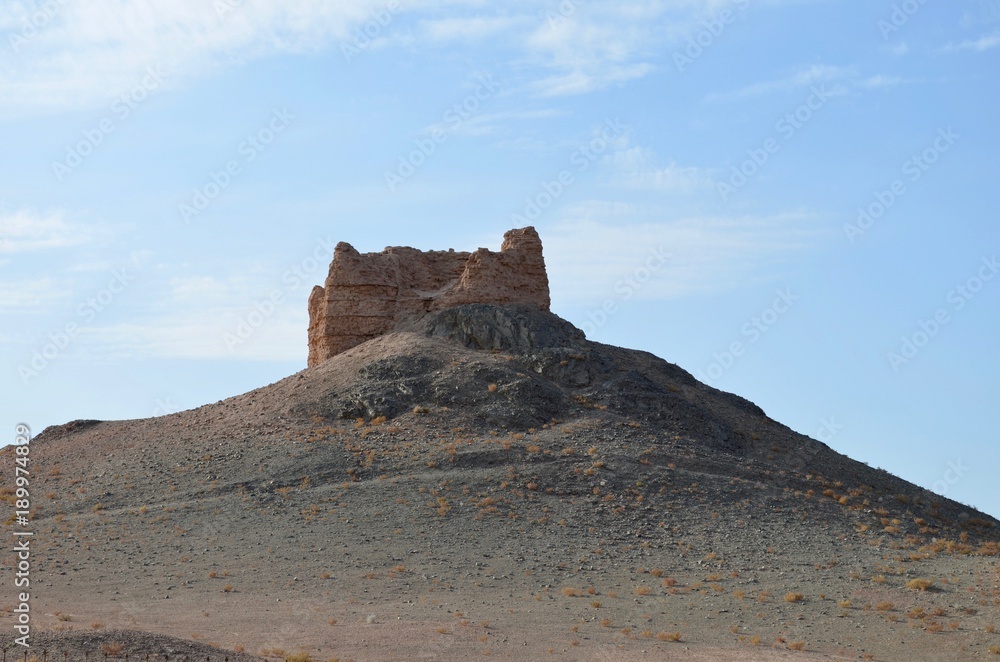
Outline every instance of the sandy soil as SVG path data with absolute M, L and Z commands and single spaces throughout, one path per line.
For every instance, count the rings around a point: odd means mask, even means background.
M 315 660 L 450 660 L 495 657 L 514 660 L 720 660 L 859 659 L 925 661 L 996 659 L 1000 578 L 995 565 L 997 521 L 852 460 L 769 419 L 751 403 L 700 384 L 680 369 L 650 355 L 583 342 L 556 329 L 518 349 L 469 350 L 453 339 L 404 332 L 377 339 L 281 382 L 226 401 L 156 419 L 115 422 L 77 422 L 47 431 L 32 442 L 32 607 L 35 627 L 65 641 L 38 645 L 100 648 L 109 640 L 77 639 L 83 632 L 146 648 L 182 650 L 182 643 L 151 639 L 149 633 L 174 636 L 196 651 L 238 651 L 275 658 L 306 652 Z M 12 632 L 14 597 L 10 554 L 3 572 L 0 631 Z M 14 454 L 0 453 L 3 474 L 13 476 Z M 926 591 L 906 587 L 920 577 L 934 582 Z

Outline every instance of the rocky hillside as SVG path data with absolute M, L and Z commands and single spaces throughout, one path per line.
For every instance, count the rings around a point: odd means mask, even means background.
M 345 652 L 355 659 L 448 659 L 490 651 L 523 660 L 570 650 L 566 659 L 598 659 L 609 650 L 646 660 L 670 654 L 673 634 L 716 659 L 746 659 L 760 644 L 889 659 L 956 659 L 988 652 L 997 593 L 990 559 L 998 552 L 997 520 L 846 457 L 772 420 L 754 403 L 699 383 L 684 370 L 648 353 L 593 343 L 566 321 L 533 306 L 472 304 L 437 311 L 406 327 L 369 340 L 280 382 L 212 405 L 155 419 L 110 422 L 80 421 L 48 429 L 33 442 L 40 607 L 52 628 L 94 622 L 207 640 L 250 651 L 301 648 L 325 659 Z M 386 651 L 371 639 L 387 619 L 409 634 Z M 953 657 L 926 648 L 938 624 Z M 12 453 L 2 455 L 10 476 Z

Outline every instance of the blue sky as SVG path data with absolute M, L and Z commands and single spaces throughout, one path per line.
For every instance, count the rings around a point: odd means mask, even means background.
M 6 1 L 0 14 L 0 399 L 0 427 L 13 440 L 16 421 L 41 428 L 79 418 L 141 418 L 194 407 L 271 383 L 306 366 L 307 293 L 323 279 L 336 241 L 374 252 L 388 245 L 497 250 L 504 230 L 531 223 L 543 237 L 555 311 L 601 342 L 650 350 L 715 386 L 748 397 L 778 420 L 861 460 L 999 516 L 1000 431 L 991 413 L 1000 390 L 997 165 L 1000 56 L 1000 0 L 874 2 L 819 0 L 510 1 L 499 7 L 477 0 L 320 2 L 315 0 Z

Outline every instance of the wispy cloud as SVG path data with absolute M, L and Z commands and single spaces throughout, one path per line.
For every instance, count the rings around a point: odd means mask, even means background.
M 859 85 L 866 88 L 874 89 L 901 85 L 910 81 L 900 76 L 892 76 L 874 75 L 860 81 Z
M 538 109 L 536 110 L 506 111 L 494 113 L 486 113 L 472 116 L 459 122 L 440 122 L 425 127 L 425 133 L 431 133 L 439 131 L 451 134 L 475 136 L 492 135 L 508 133 L 514 126 L 521 123 L 562 117 L 566 115 L 567 111 L 552 109 Z
M 523 16 L 480 16 L 447 18 L 423 20 L 420 23 L 420 31 L 423 37 L 438 42 L 461 41 L 474 41 L 496 36 L 529 23 L 531 18 Z
M 89 242 L 94 234 L 92 229 L 68 223 L 60 212 L 41 214 L 28 210 L 21 210 L 14 212 L 0 212 L 0 254 L 14 254 L 72 247 Z
M 730 92 L 710 94 L 705 101 L 713 102 L 741 100 L 773 93 L 797 89 L 821 83 L 852 79 L 858 75 L 853 69 L 832 65 L 812 65 L 783 78 L 756 83 Z
M 43 311 L 52 306 L 69 300 L 71 293 L 64 284 L 52 277 L 7 281 L 0 281 L 0 312 L 7 314 L 18 313 L 22 314 Z
M 651 220 L 666 214 L 664 209 L 620 202 L 588 201 L 569 210 L 562 221 L 546 230 L 545 249 L 554 300 L 584 302 L 610 295 L 616 282 L 642 264 L 650 249 L 661 248 L 671 256 L 668 265 L 641 293 L 643 299 L 665 299 L 725 290 L 755 281 L 765 281 L 783 272 L 789 260 L 818 245 L 825 232 L 819 228 L 817 215 L 805 210 L 772 215 L 714 216 L 680 218 L 672 221 Z
M 85 2 L 39 2 L 28 0 L 6 1 L 8 34 L 0 46 L 7 51 L 0 61 L 0 92 L 6 115 L 100 106 L 128 90 L 149 66 L 155 65 L 170 73 L 170 83 L 214 71 L 230 63 L 278 52 L 302 52 L 318 49 L 336 39 L 347 39 L 353 26 L 362 24 L 387 5 L 384 0 L 360 0 L 332 3 L 321 0 L 284 0 L 280 3 L 267 0 L 178 0 L 153 4 L 123 0 L 89 0 Z M 35 19 L 44 6 L 49 7 L 47 19 L 39 25 Z
M 322 0 L 177 0 L 152 4 L 127 0 L 89 0 L 85 2 L 7 0 L 0 27 L 7 35 L 0 60 L 0 114 L 9 117 L 101 107 L 131 89 L 151 65 L 167 73 L 166 89 L 184 84 L 188 79 L 210 75 L 251 59 L 282 53 L 317 52 L 353 42 L 355 31 L 387 13 L 387 0 L 354 0 L 345 3 Z M 448 46 L 458 42 L 479 45 L 489 41 L 502 46 L 507 65 L 524 77 L 524 88 L 537 96 L 552 97 L 585 94 L 649 75 L 670 40 L 679 40 L 702 19 L 732 4 L 734 0 L 624 0 L 619 3 L 564 2 L 542 8 L 531 0 L 513 0 L 500 14 L 485 14 L 483 0 L 426 0 L 416 3 L 402 3 L 373 41 L 379 48 Z M 44 8 L 45 21 L 36 19 Z
M 992 34 L 983 36 L 974 40 L 966 40 L 956 44 L 950 43 L 941 49 L 944 52 L 957 52 L 966 51 L 983 52 L 997 48 L 1000 44 L 1000 30 Z
M 291 361 L 300 360 L 304 367 L 307 351 L 307 342 L 304 331 L 308 323 L 304 304 L 295 309 L 285 306 L 257 327 L 244 340 L 237 335 L 244 328 L 249 328 L 246 318 L 250 311 L 211 307 L 196 311 L 187 311 L 164 318 L 135 318 L 128 322 L 87 328 L 81 332 L 78 353 L 99 359 L 122 358 L 220 359 Z
M 653 63 L 646 61 L 653 36 L 652 26 L 639 23 L 616 21 L 613 15 L 609 16 L 580 7 L 573 14 L 544 22 L 531 34 L 527 42 L 529 53 L 546 67 L 557 72 L 533 83 L 530 88 L 539 96 L 550 97 L 582 94 L 645 76 L 654 70 Z
M 884 50 L 890 54 L 897 57 L 902 57 L 909 54 L 911 50 L 909 46 L 906 42 L 901 41 L 897 43 L 890 44 L 884 47 Z
M 615 172 L 611 179 L 612 183 L 632 189 L 651 190 L 670 193 L 689 194 L 700 190 L 711 189 L 714 184 L 713 171 L 693 166 L 682 166 L 673 161 L 661 166 L 652 150 L 637 146 L 618 150 L 604 159 L 614 167 Z

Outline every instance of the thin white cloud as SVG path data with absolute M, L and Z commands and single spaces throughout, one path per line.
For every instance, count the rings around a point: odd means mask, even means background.
M 888 46 L 884 49 L 893 56 L 901 57 L 909 54 L 910 48 L 907 43 L 902 41 Z
M 209 308 L 161 319 L 136 320 L 119 324 L 91 327 L 82 331 L 74 353 L 92 358 L 133 358 L 272 360 L 277 361 L 301 360 L 304 366 L 307 353 L 307 318 L 304 304 L 296 308 L 281 305 L 274 314 L 266 318 L 253 317 L 253 327 L 248 319 L 255 309 Z
M 100 106 L 133 88 L 151 65 L 168 73 L 168 86 L 191 76 L 203 75 L 235 61 L 278 52 L 301 52 L 319 49 L 332 41 L 350 38 L 352 28 L 372 19 L 379 10 L 385 11 L 386 0 L 356 0 L 333 3 L 322 0 L 174 0 L 157 4 L 125 0 L 91 0 L 80 2 L 6 0 L 8 31 L 1 46 L 6 52 L 0 63 L 0 96 L 6 115 Z M 33 18 L 48 7 L 49 16 L 43 23 Z
M 965 51 L 984 52 L 995 48 L 1000 47 L 1000 30 L 990 35 L 986 35 L 974 40 L 966 40 L 958 44 L 948 44 L 941 50 L 944 52 L 958 52 Z
M 476 41 L 495 36 L 523 25 L 530 20 L 527 16 L 475 16 L 473 17 L 458 17 L 426 20 L 420 21 L 420 29 L 422 36 L 436 42 L 463 41 Z
M 553 97 L 577 95 L 581 95 L 643 77 L 655 70 L 654 66 L 647 63 L 637 63 L 625 65 L 608 65 L 599 67 L 595 69 L 579 68 L 562 75 L 547 77 L 532 84 L 531 88 L 541 97 Z
M 670 254 L 669 262 L 637 296 L 643 299 L 667 299 L 725 290 L 756 280 L 764 281 L 782 272 L 788 260 L 819 243 L 822 236 L 813 213 L 801 211 L 765 216 L 712 216 L 663 221 L 651 220 L 666 214 L 663 209 L 618 202 L 590 201 L 569 209 L 563 221 L 545 230 L 545 253 L 554 300 L 586 304 L 614 294 L 615 284 L 642 266 L 653 249 Z
M 833 65 L 814 65 L 802 69 L 784 78 L 752 84 L 734 91 L 710 94 L 705 100 L 710 102 L 739 100 L 806 87 L 813 85 L 854 78 L 856 74 L 852 69 Z
M 700 190 L 711 189 L 714 184 L 713 171 L 692 166 L 682 166 L 673 161 L 661 167 L 657 162 L 657 158 L 651 149 L 636 146 L 618 150 L 604 159 L 614 168 L 615 172 L 611 179 L 612 183 L 632 189 L 650 190 L 668 193 L 690 194 Z
M 891 76 L 875 75 L 862 80 L 860 83 L 861 87 L 876 89 L 878 88 L 891 87 L 903 84 L 907 82 L 907 80 L 898 76 Z
M 14 212 L 0 213 L 0 254 L 14 254 L 72 247 L 91 241 L 93 230 L 68 223 L 60 212 L 51 212 L 47 214 L 39 214 L 31 210 L 24 209 Z
M 562 2 L 543 7 L 530 0 L 513 0 L 502 15 L 484 15 L 483 0 L 426 0 L 393 4 L 383 0 L 280 0 L 173 0 L 154 4 L 129 0 L 7 0 L 1 23 L 5 35 L 0 66 L 0 116 L 13 117 L 100 107 L 110 104 L 140 83 L 150 67 L 164 73 L 163 89 L 184 85 L 189 79 L 207 76 L 254 58 L 277 54 L 324 51 L 355 44 L 355 35 L 361 31 L 368 48 L 447 46 L 459 41 L 481 47 L 485 41 L 500 45 L 505 59 L 497 66 L 513 68 L 522 78 L 524 89 L 543 97 L 585 94 L 649 75 L 665 49 L 724 8 L 736 5 L 735 0 L 625 0 L 619 3 Z
M 23 313 L 43 311 L 49 307 L 67 301 L 71 294 L 64 284 L 51 277 L 25 279 L 10 281 L 0 281 L 0 311 L 6 314 Z
M 451 115 L 451 121 L 444 121 L 427 126 L 424 131 L 429 134 L 438 131 L 455 135 L 479 136 L 500 134 L 508 132 L 513 124 L 517 123 L 556 118 L 565 116 L 568 112 L 555 109 L 539 109 L 523 111 L 505 111 L 494 113 L 477 114 L 463 120 L 458 114 Z
M 645 76 L 656 68 L 648 61 L 653 44 L 656 23 L 631 20 L 622 21 L 620 14 L 628 5 L 615 9 L 578 6 L 572 14 L 549 16 L 527 39 L 527 48 L 536 61 L 557 72 L 532 84 L 531 89 L 540 96 L 551 97 L 583 94 Z M 657 19 L 659 12 L 651 11 Z
M 201 275 L 197 276 L 176 276 L 171 278 L 169 282 L 171 299 L 177 303 L 184 302 L 189 303 L 193 302 L 204 303 L 209 302 L 224 301 L 234 294 L 232 286 L 220 279 L 210 276 Z

